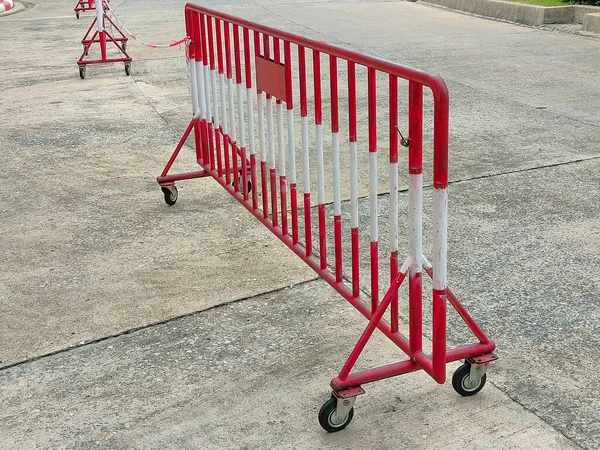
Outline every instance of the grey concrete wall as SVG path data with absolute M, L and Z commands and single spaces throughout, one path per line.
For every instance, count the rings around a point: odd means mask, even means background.
M 454 9 L 484 16 L 535 26 L 543 24 L 545 8 L 531 5 L 493 0 L 423 0 L 427 3 L 434 4 Z
M 593 14 L 586 14 L 583 19 L 582 27 L 582 31 L 586 31 L 596 33 L 600 33 L 600 13 L 595 13 Z
M 582 24 L 584 20 L 584 16 L 588 14 L 600 13 L 600 7 L 588 6 L 576 5 L 578 6 L 572 6 L 574 18 L 573 17 L 573 22 Z
M 583 23 L 585 14 L 600 12 L 598 7 L 583 6 L 577 5 L 572 6 L 544 7 L 519 3 L 496 0 L 421 0 L 427 3 L 433 4 L 492 18 L 500 19 L 532 26 L 538 26 L 543 24 L 566 23 Z

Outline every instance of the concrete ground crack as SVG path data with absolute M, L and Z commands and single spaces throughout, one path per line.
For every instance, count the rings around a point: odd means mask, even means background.
M 491 381 L 488 382 L 502 392 L 512 401 L 517 404 L 530 413 L 534 415 L 550 427 L 558 432 L 568 440 L 576 446 L 584 450 L 591 450 L 591 448 L 583 445 L 578 442 L 572 437 L 568 435 L 565 431 L 557 428 L 547 420 L 525 404 L 517 399 L 516 397 L 505 391 Z
M 277 293 L 290 288 L 314 282 L 321 278 L 315 274 L 312 278 L 268 291 L 261 292 L 251 296 L 239 298 L 208 307 L 204 309 L 190 312 L 147 324 L 131 328 L 115 333 L 97 338 L 88 340 L 63 348 L 50 352 L 41 355 L 35 356 L 0 367 L 0 372 L 5 370 L 41 359 L 68 352 L 79 348 L 98 343 L 121 336 L 132 334 L 138 331 L 173 322 L 184 318 L 198 315 L 215 309 L 253 299 L 262 296 Z

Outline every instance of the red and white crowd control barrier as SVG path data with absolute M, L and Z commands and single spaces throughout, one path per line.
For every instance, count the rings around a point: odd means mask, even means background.
M 86 75 L 86 69 L 88 64 L 100 64 L 122 62 L 124 63 L 125 73 L 128 77 L 131 72 L 131 63 L 132 59 L 126 51 L 126 45 L 128 40 L 121 30 L 105 12 L 109 9 L 108 0 L 96 0 L 92 3 L 88 3 L 89 6 L 93 4 L 96 12 L 96 16 L 92 22 L 81 42 L 83 45 L 83 52 L 77 63 L 79 67 L 79 75 L 83 80 Z M 100 58 L 95 58 L 88 57 L 90 50 L 94 44 L 98 44 L 100 52 Z M 107 43 L 113 45 L 118 55 L 109 57 Z M 108 23 L 116 33 L 115 36 L 105 28 Z
M 14 7 L 14 3 L 13 0 L 3 0 L 5 1 L 0 1 L 0 13 L 3 12 L 5 12 L 13 8 Z
M 460 395 L 475 395 L 485 385 L 487 364 L 495 359 L 493 342 L 489 340 L 447 286 L 447 196 L 448 174 L 448 93 L 444 81 L 437 76 L 189 4 L 185 8 L 187 34 L 191 38 L 189 68 L 191 82 L 193 117 L 158 181 L 170 206 L 178 200 L 174 181 L 211 176 L 305 262 L 369 320 L 367 326 L 337 377 L 331 381 L 332 397 L 322 406 L 318 420 L 327 431 L 340 431 L 352 420 L 355 397 L 365 392 L 360 385 L 422 369 L 439 383 L 445 383 L 447 362 L 465 359 L 453 377 L 453 386 Z M 431 264 L 423 254 L 423 139 L 424 87 L 432 91 L 433 103 L 433 255 Z M 406 360 L 357 372 L 350 372 L 376 328 L 408 355 Z M 399 261 L 399 221 L 398 174 L 399 144 L 408 148 L 408 257 Z M 385 220 L 390 232 L 389 267 L 380 260 L 379 235 L 381 221 L 378 191 L 381 159 L 389 168 L 389 212 Z M 480 342 L 448 349 L 446 342 L 448 302 L 457 312 Z M 432 352 L 423 347 L 423 270 L 432 278 Z M 192 131 L 199 171 L 169 175 L 170 169 Z M 409 336 L 399 332 L 399 287 L 408 278 Z M 399 138 L 399 87 L 408 84 L 407 118 L 409 136 Z M 369 245 L 360 245 L 359 201 L 369 200 Z M 390 285 L 380 297 L 380 271 L 390 273 Z M 332 190 L 333 223 L 328 222 L 326 185 Z M 359 198 L 361 179 L 368 177 L 368 198 Z M 311 185 L 317 188 L 316 217 L 313 226 Z M 359 284 L 362 269 L 371 274 L 367 286 Z M 342 190 L 349 192 L 350 202 L 342 202 Z M 326 143 L 325 124 L 332 130 Z M 333 224 L 333 237 L 330 242 L 327 231 Z M 359 169 L 368 164 L 367 176 Z M 300 185 L 304 199 L 298 201 Z M 369 261 L 365 270 L 360 261 Z M 339 112 L 347 109 L 346 119 Z M 349 246 L 349 256 L 342 251 Z

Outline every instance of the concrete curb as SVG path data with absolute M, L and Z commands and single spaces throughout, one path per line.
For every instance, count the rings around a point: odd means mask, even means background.
M 5 12 L 11 10 L 14 6 L 14 1 L 12 0 L 5 0 L 1 2 L 0 3 L 0 13 Z
M 582 31 L 585 31 L 600 34 L 600 12 L 598 13 L 590 14 L 586 14 L 583 19 L 582 27 Z
M 479 15 L 523 24 L 533 26 L 540 26 L 544 24 L 571 23 L 583 23 L 586 16 L 591 14 L 600 12 L 599 7 L 575 5 L 569 6 L 547 7 L 497 0 L 422 0 L 423 2 L 458 10 Z

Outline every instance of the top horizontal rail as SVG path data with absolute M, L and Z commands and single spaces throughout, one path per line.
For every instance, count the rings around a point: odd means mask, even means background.
M 313 40 L 309 38 L 286 32 L 210 9 L 189 3 L 185 5 L 186 9 L 256 31 L 308 48 L 350 61 L 380 71 L 427 86 L 431 89 L 436 103 L 448 104 L 448 93 L 446 84 L 440 76 L 371 56 L 365 55 L 330 44 Z

